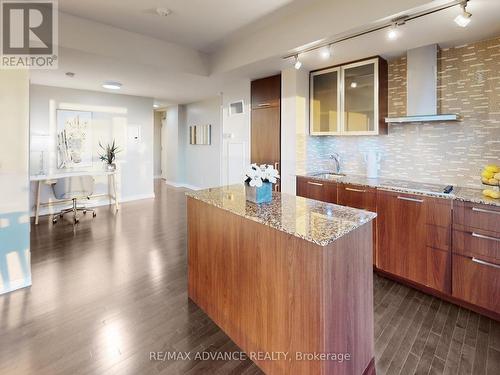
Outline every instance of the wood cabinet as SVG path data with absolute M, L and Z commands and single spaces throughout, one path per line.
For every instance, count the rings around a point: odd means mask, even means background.
M 281 75 L 276 75 L 252 81 L 251 84 L 251 105 L 252 109 L 258 109 L 272 107 L 280 107 L 281 91 Z
M 338 204 L 345 206 L 361 209 L 373 212 L 377 212 L 377 189 L 359 185 L 339 183 L 337 190 Z M 373 263 L 375 267 L 377 263 L 376 257 L 377 239 L 377 218 L 373 222 Z
M 311 72 L 310 77 L 310 135 L 368 135 L 387 134 L 387 126 L 385 122 L 388 106 L 388 73 L 387 62 L 380 57 L 376 57 L 339 66 L 332 67 Z
M 456 298 L 498 314 L 500 310 L 500 207 L 462 202 L 456 202 L 454 207 L 453 226 L 453 272 L 452 295 Z
M 297 195 L 304 197 L 371 211 L 376 211 L 378 215 L 375 224 L 376 231 L 373 235 L 374 251 L 374 266 L 383 274 L 472 309 L 496 319 L 500 319 L 500 207 L 455 201 L 443 198 L 434 198 L 420 195 L 401 193 L 356 185 L 299 176 L 297 180 Z
M 450 293 L 451 285 L 451 200 L 433 198 L 416 195 L 398 193 L 379 190 L 377 194 L 378 228 L 377 246 L 377 267 L 386 272 L 444 293 Z
M 251 86 L 251 162 L 259 164 L 268 164 L 273 166 L 280 171 L 281 159 L 281 110 L 280 106 L 281 98 L 281 75 L 274 76 L 252 81 Z M 279 182 L 273 186 L 277 191 L 281 190 Z
M 488 262 L 483 262 L 473 257 L 466 257 L 455 254 L 453 256 L 453 297 L 488 310 L 497 314 L 500 312 L 500 265 L 496 265 Z
M 330 203 L 337 203 L 337 183 L 335 182 L 326 181 L 312 178 L 297 176 L 296 192 L 297 196 L 308 198 Z

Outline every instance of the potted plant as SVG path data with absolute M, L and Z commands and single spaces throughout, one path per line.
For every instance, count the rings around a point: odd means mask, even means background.
M 116 158 L 116 154 L 121 151 L 115 143 L 115 139 L 111 144 L 108 143 L 105 148 L 99 141 L 99 145 L 103 152 L 104 153 L 99 154 L 100 158 L 100 160 L 106 162 L 106 169 L 109 171 L 115 171 L 116 169 L 116 165 L 114 162 Z
M 264 164 L 264 165 L 251 164 L 247 170 L 244 177 L 245 187 L 246 199 L 257 204 L 269 202 L 272 200 L 272 185 L 276 183 L 278 178 L 280 177 L 278 171 L 271 165 Z

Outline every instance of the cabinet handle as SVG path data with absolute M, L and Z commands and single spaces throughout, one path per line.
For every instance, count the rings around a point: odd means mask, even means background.
M 479 264 L 489 266 L 495 268 L 500 269 L 500 265 L 499 265 L 492 263 L 479 259 L 472 257 L 472 261 Z
M 473 207 L 472 206 L 472 211 L 474 211 L 483 213 L 487 213 L 500 215 L 500 211 L 495 211 L 489 210 Z
M 496 241 L 500 242 L 500 238 L 498 238 L 490 236 L 480 234 L 473 232 L 470 234 L 474 237 L 484 239 Z
M 272 105 L 269 103 L 260 103 L 256 106 L 261 107 L 269 107 Z
M 323 184 L 315 182 L 307 181 L 308 184 L 318 186 L 323 186 Z
M 409 201 L 419 203 L 423 203 L 424 201 L 424 200 L 412 198 L 400 196 L 397 196 L 397 199 Z
M 358 192 L 365 193 L 366 191 L 366 190 L 351 188 L 346 187 L 345 190 L 354 192 Z

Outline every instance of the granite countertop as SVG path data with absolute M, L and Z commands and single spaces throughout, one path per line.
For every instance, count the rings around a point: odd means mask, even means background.
M 272 202 L 258 205 L 247 201 L 245 195 L 245 186 L 241 184 L 208 189 L 199 191 L 187 192 L 186 195 L 238 215 L 322 246 L 325 246 L 375 218 L 375 213 L 299 197 L 290 194 L 274 192 Z
M 477 189 L 454 186 L 454 190 L 449 194 L 442 193 L 446 185 L 435 184 L 401 180 L 381 178 L 374 179 L 359 175 L 349 175 L 333 178 L 326 178 L 319 176 L 323 172 L 316 172 L 314 173 L 301 175 L 304 177 L 312 178 L 318 180 L 323 180 L 347 184 L 352 184 L 380 189 L 405 193 L 456 200 L 489 205 L 500 206 L 500 199 L 494 199 L 486 197 L 482 194 L 482 189 Z

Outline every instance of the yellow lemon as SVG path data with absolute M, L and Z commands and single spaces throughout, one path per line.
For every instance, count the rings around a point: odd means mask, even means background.
M 496 173 L 500 172 L 500 167 L 496 165 L 488 165 L 485 167 L 485 171 L 487 171 L 491 172 Z
M 484 170 L 481 174 L 482 177 L 489 179 L 494 178 L 492 177 L 496 174 L 494 172 L 486 170 Z

